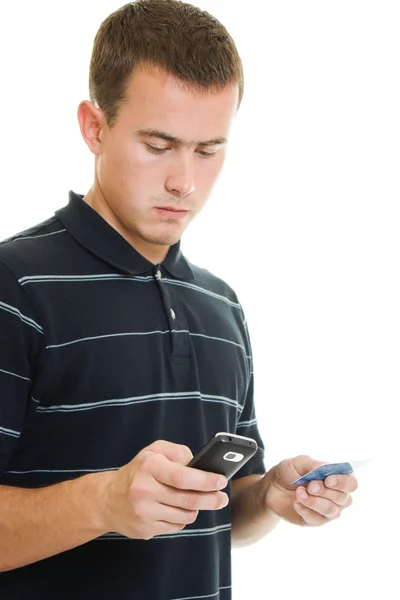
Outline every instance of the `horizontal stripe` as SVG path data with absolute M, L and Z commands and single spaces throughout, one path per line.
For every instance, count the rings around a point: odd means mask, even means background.
M 164 331 L 158 330 L 142 332 L 129 332 L 109 334 L 80 338 L 59 344 L 55 344 L 46 346 L 46 349 L 52 349 L 83 342 L 93 340 L 103 339 L 112 337 L 133 336 L 155 335 L 159 334 L 163 335 L 173 333 L 186 333 L 195 337 L 204 337 L 202 338 L 228 343 L 240 348 L 244 353 L 246 357 L 250 359 L 251 357 L 247 355 L 245 347 L 238 343 L 226 339 L 213 336 L 210 336 L 203 334 L 191 332 L 188 330 L 165 330 Z
M 53 470 L 49 469 L 40 469 L 24 470 L 22 471 L 18 470 L 6 471 L 7 474 L 15 474 L 20 475 L 20 474 L 43 473 L 90 473 L 112 471 L 117 470 L 122 467 L 114 467 L 110 468 L 106 468 L 100 469 L 102 468 L 92 469 L 67 469 L 69 470 L 57 469 Z
M 0 368 L 0 372 L 16 377 L 26 381 L 31 382 L 31 380 L 30 379 L 20 375 L 1 369 Z
M 142 336 L 156 334 L 166 334 L 170 333 L 170 330 L 163 331 L 159 330 L 155 330 L 148 332 L 129 332 L 121 333 L 107 334 L 96 336 L 92 336 L 83 338 L 79 338 L 71 341 L 59 344 L 50 345 L 46 346 L 46 349 L 50 349 L 62 347 L 91 340 L 103 339 L 108 338 L 114 337 L 131 336 Z
M 225 302 L 230 305 L 237 308 L 241 308 L 241 305 L 239 303 L 232 301 L 226 297 L 196 285 L 188 283 L 184 281 L 174 280 L 167 278 L 163 278 L 163 281 L 169 284 L 177 286 L 191 289 L 205 294 Z
M 161 538 L 165 539 L 173 537 L 198 537 L 202 536 L 213 535 L 225 532 L 231 530 L 231 523 L 219 526 L 213 528 L 203 529 L 195 529 L 189 530 L 185 529 L 177 532 L 173 534 L 163 534 L 154 538 L 157 539 Z
M 253 426 L 257 424 L 257 420 L 256 418 L 249 421 L 238 422 L 237 427 L 238 428 L 242 427 L 246 427 Z
M 220 341 L 232 344 L 240 348 L 244 351 L 246 357 L 249 358 L 251 357 L 247 356 L 245 347 L 238 343 L 233 341 L 218 337 L 213 336 L 209 336 L 204 334 L 189 332 L 188 330 L 188 333 L 192 336 L 201 337 L 218 341 Z M 173 333 L 176 330 L 172 330 Z
M 232 586 L 222 586 L 220 587 L 219 587 L 218 591 L 212 594 L 199 596 L 192 596 L 194 595 L 184 597 L 171 599 L 172 600 L 197 600 L 210 598 L 214 598 L 219 595 L 220 591 L 222 590 L 226 590 L 231 589 Z
M 128 280 L 134 282 L 142 282 L 147 283 L 155 280 L 154 276 L 130 276 L 114 274 L 94 274 L 92 275 L 86 274 L 84 275 L 36 275 L 23 277 L 18 280 L 21 285 L 29 283 L 66 282 L 77 282 L 109 280 Z M 236 308 L 241 309 L 240 303 L 235 302 L 224 296 L 211 291 L 203 287 L 180 280 L 175 280 L 162 276 L 161 281 L 170 285 L 182 287 L 201 293 L 205 294 L 216 299 L 224 302 Z
M 194 399 L 203 400 L 207 402 L 211 402 L 227 404 L 236 410 L 239 404 L 236 400 L 219 396 L 203 395 L 199 391 L 159 393 L 157 394 L 136 396 L 118 399 L 109 399 L 90 403 L 70 404 L 65 405 L 37 406 L 37 413 L 62 412 L 71 412 L 87 410 L 106 407 L 127 406 L 134 404 L 140 404 L 157 401 L 187 400 Z
M 37 283 L 60 282 L 66 283 L 79 282 L 89 282 L 113 280 L 130 281 L 134 281 L 148 283 L 154 281 L 154 276 L 131 276 L 115 274 L 86 274 L 84 275 L 46 275 L 28 276 L 17 279 L 22 286 L 28 283 Z
M 0 427 L 0 434 L 8 435 L 9 436 L 19 438 L 21 434 L 21 432 L 20 432 L 2 427 Z
M 10 241 L 17 241 L 27 239 L 33 239 L 50 236 L 50 235 L 54 235 L 66 231 L 66 229 L 62 229 L 60 230 L 46 234 L 41 234 L 34 236 L 30 236 L 18 237 Z
M 166 539 L 184 537 L 201 537 L 210 535 L 214 535 L 219 533 L 231 530 L 231 524 L 230 523 L 212 528 L 202 529 L 191 529 L 189 530 L 185 529 L 169 534 L 161 534 L 153 537 L 152 540 Z M 122 535 L 118 533 L 111 532 L 100 536 L 96 540 L 115 539 L 128 540 L 133 539 Z
M 201 394 L 201 397 L 203 401 L 219 401 L 235 407 L 242 408 L 242 407 L 237 400 L 228 398 L 223 396 L 205 394 Z
M 0 301 L 0 309 L 15 315 L 19 317 L 22 322 L 33 327 L 39 331 L 41 333 L 43 333 L 43 328 L 37 323 L 32 319 L 23 314 L 15 307 Z

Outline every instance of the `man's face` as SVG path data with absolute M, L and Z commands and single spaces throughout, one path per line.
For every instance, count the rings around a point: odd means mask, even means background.
M 120 106 L 116 124 L 110 131 L 107 126 L 102 112 L 100 140 L 101 144 L 96 152 L 96 178 L 90 203 L 140 252 L 151 260 L 152 255 L 156 260 L 161 250 L 166 255 L 169 246 L 177 242 L 190 222 L 202 208 L 207 200 L 222 168 L 226 154 L 226 144 L 222 140 L 228 138 L 230 127 L 237 110 L 238 86 L 227 88 L 221 92 L 197 95 L 179 88 L 175 79 L 161 71 L 142 68 L 135 72 L 128 89 L 128 100 Z M 178 139 L 184 142 L 170 141 L 142 131 L 151 129 Z M 164 210 L 168 208 L 185 211 L 172 213 Z

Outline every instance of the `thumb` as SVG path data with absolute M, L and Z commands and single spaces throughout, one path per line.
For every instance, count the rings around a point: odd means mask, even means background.
M 295 470 L 298 474 L 298 478 L 304 475 L 314 469 L 326 463 L 326 461 L 318 461 L 307 455 L 300 455 L 292 459 L 292 464 Z
M 172 462 L 181 464 L 182 465 L 187 465 L 193 457 L 193 455 L 189 447 L 185 445 L 173 443 L 165 440 L 157 440 L 143 450 L 149 451 L 160 454 L 164 456 Z

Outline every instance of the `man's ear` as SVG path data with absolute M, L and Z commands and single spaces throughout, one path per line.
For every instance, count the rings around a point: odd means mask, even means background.
M 106 127 L 106 120 L 103 111 L 91 101 L 85 100 L 78 105 L 77 115 L 82 136 L 84 140 L 93 154 L 101 154 L 104 131 L 104 127 Z

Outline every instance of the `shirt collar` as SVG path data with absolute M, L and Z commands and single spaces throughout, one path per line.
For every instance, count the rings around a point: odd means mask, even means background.
M 138 275 L 154 269 L 154 264 L 145 258 L 96 211 L 83 200 L 84 196 L 69 190 L 69 204 L 54 212 L 72 236 L 83 246 L 92 253 L 121 271 L 134 275 Z M 161 264 L 170 274 L 179 279 L 194 279 L 194 273 L 180 250 L 180 240 L 171 246 L 165 259 Z

